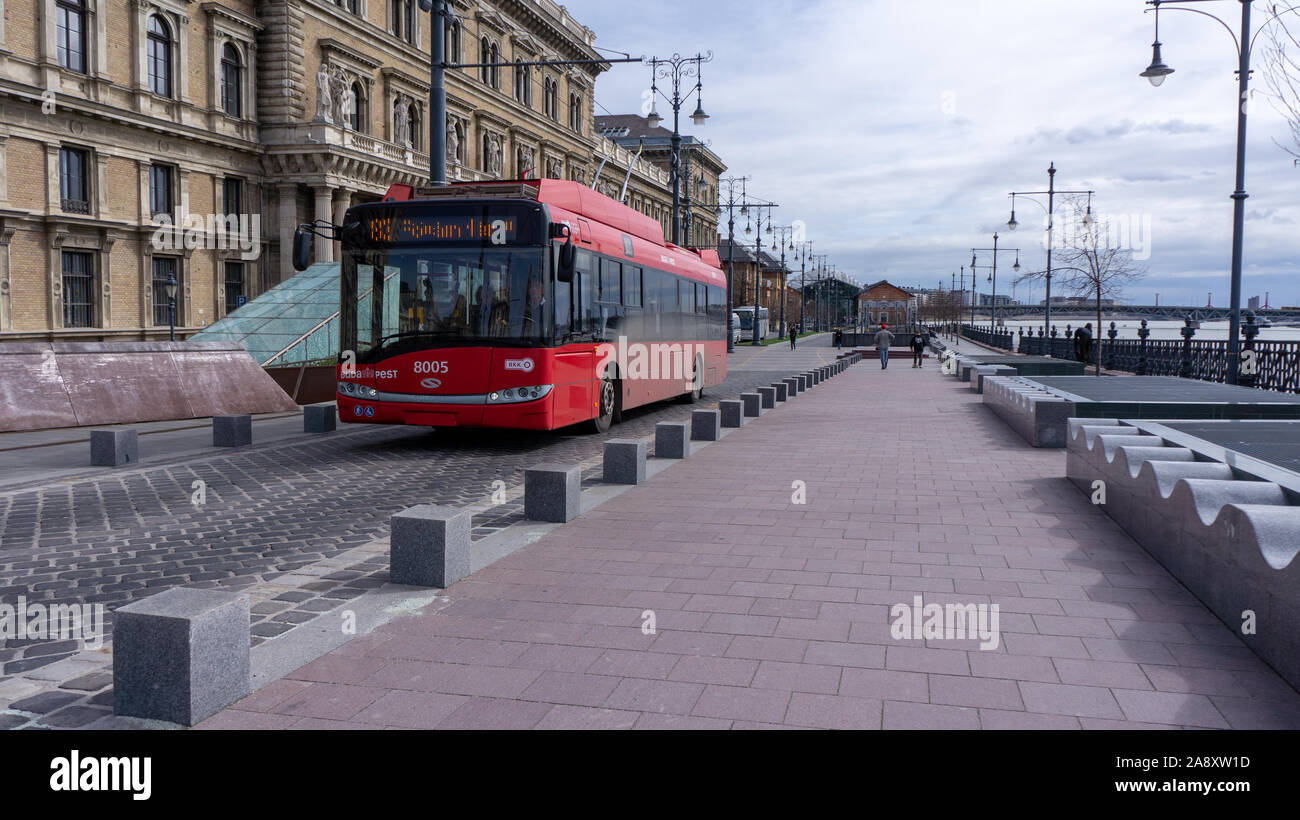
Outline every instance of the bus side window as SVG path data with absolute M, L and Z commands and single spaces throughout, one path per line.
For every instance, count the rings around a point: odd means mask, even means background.
M 574 328 L 577 333 L 587 336 L 599 332 L 597 327 L 599 314 L 596 309 L 596 282 L 593 273 L 593 257 L 588 251 L 578 250 L 575 256 L 575 275 L 574 280 L 575 304 Z
M 572 301 L 576 288 L 569 282 L 555 281 L 554 286 L 554 293 L 552 301 L 554 308 L 554 332 L 557 341 L 563 340 L 566 335 L 577 328 L 571 327 L 571 316 L 574 315 Z

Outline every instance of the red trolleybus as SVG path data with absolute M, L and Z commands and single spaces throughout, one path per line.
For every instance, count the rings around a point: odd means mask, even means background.
M 548 430 L 581 423 L 602 432 L 626 409 L 679 396 L 691 402 L 725 378 L 727 324 L 725 286 L 716 251 L 692 251 L 664 242 L 659 222 L 575 182 L 545 179 L 494 183 L 470 183 L 425 189 L 394 185 L 383 201 L 351 207 L 341 226 L 303 225 L 295 236 L 294 263 L 301 270 L 308 263 L 312 233 L 341 241 L 338 409 L 342 421 L 451 427 L 480 426 Z

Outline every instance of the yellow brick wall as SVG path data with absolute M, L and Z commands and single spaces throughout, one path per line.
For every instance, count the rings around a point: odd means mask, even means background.
M 143 299 L 140 286 L 140 242 L 133 240 L 119 240 L 114 244 L 110 256 L 110 279 L 112 299 L 112 316 L 111 327 L 116 328 L 131 328 L 140 326 L 141 306 Z
M 108 200 L 108 218 L 135 221 L 139 214 L 139 184 L 138 169 L 135 161 L 117 157 L 108 157 L 106 164 L 106 180 L 101 182 L 107 186 Z
M 12 137 L 6 141 L 7 184 L 9 199 L 13 207 L 38 211 L 44 211 L 46 200 L 46 162 L 44 145 L 31 140 Z
M 38 24 L 36 11 L 38 0 L 6 0 L 4 9 L 5 17 L 5 41 L 7 49 L 19 58 L 35 59 L 37 55 Z
M 135 56 L 132 47 L 132 13 L 129 0 L 101 0 L 100 6 L 107 15 L 106 45 L 107 49 L 107 75 L 115 83 L 128 88 L 131 84 Z
M 15 331 L 38 330 L 48 327 L 46 305 L 48 296 L 46 280 L 47 260 L 46 240 L 43 232 L 19 230 L 13 234 L 10 245 L 11 301 L 13 312 L 13 326 Z

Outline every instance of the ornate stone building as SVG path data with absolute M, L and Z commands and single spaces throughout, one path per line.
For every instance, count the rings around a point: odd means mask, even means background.
M 718 240 L 718 216 L 717 211 L 718 179 L 726 170 L 726 166 L 707 144 L 690 135 L 681 135 L 682 140 L 679 152 L 681 167 L 680 195 L 683 202 L 682 244 L 694 247 L 714 247 Z M 645 117 L 634 115 L 600 115 L 595 118 L 596 132 L 635 153 L 640 150 L 641 156 L 667 172 L 671 170 L 671 130 L 661 126 L 652 128 Z M 667 230 L 665 234 L 671 238 L 671 231 Z
M 0 339 L 166 338 L 169 322 L 166 282 L 175 281 L 178 336 L 197 330 L 293 274 L 288 252 L 295 225 L 315 219 L 339 221 L 349 204 L 378 200 L 392 183 L 422 184 L 427 178 L 430 15 L 408 0 L 0 0 Z M 448 176 L 458 180 L 550 176 L 591 182 L 603 159 L 598 188 L 616 196 L 628 171 L 628 201 L 668 226 L 668 173 L 597 134 L 591 110 L 596 78 L 608 63 L 570 68 L 507 67 L 448 70 Z M 593 33 L 551 0 L 452 0 L 454 20 L 447 33 L 448 61 L 464 63 L 600 58 Z M 336 246 L 316 244 L 317 262 L 337 259 Z

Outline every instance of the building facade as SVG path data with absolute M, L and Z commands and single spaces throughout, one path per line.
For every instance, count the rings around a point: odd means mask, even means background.
M 167 284 L 174 281 L 177 336 L 200 329 L 293 274 L 289 252 L 295 226 L 317 219 L 338 223 L 349 205 L 380 199 L 392 183 L 421 184 L 428 180 L 430 17 L 412 0 L 0 0 L 0 339 L 165 339 L 172 320 Z M 668 173 L 597 134 L 591 110 L 596 78 L 609 63 L 573 67 L 504 66 L 447 70 L 447 145 L 449 177 L 456 180 L 538 177 L 575 179 L 614 193 L 626 177 L 630 200 L 669 228 Z M 448 63 L 599 60 L 594 34 L 551 0 L 453 0 L 446 41 Z M 316 262 L 337 260 L 337 243 L 317 242 Z

